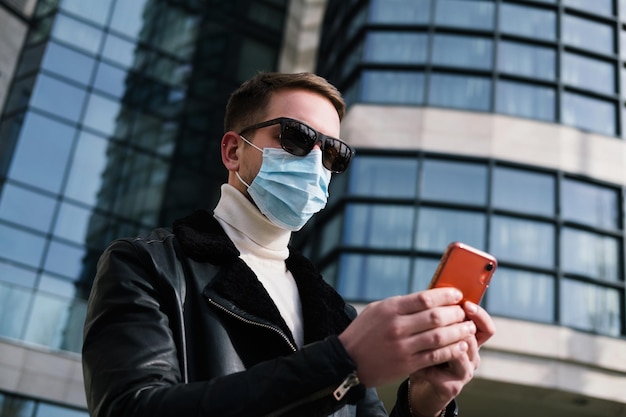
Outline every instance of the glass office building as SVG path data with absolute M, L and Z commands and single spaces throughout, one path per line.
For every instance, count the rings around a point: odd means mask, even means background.
M 340 87 L 349 105 L 341 135 L 358 150 L 350 170 L 333 178 L 329 205 L 294 241 L 322 268 L 325 278 L 355 305 L 425 288 L 447 243 L 460 240 L 495 254 L 500 264 L 483 304 L 495 317 L 498 333 L 481 351 L 482 365 L 460 399 L 463 416 L 620 416 L 626 403 L 626 298 L 624 260 L 626 45 L 626 2 L 621 0 L 211 0 L 97 0 L 0 0 L 0 101 L 4 102 L 0 119 L 0 416 L 85 417 L 79 351 L 85 304 L 98 255 L 111 239 L 167 224 L 196 207 L 212 207 L 225 174 L 218 158 L 224 103 L 233 89 L 257 70 L 316 71 Z M 395 385 L 379 389 L 385 401 L 391 401 Z

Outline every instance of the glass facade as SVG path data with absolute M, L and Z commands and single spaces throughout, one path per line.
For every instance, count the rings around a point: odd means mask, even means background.
M 54 404 L 48 402 L 40 401 L 7 393 L 0 392 L 0 417 L 89 417 L 86 411 Z
M 172 220 L 194 209 L 213 205 L 227 173 L 219 162 L 219 141 L 222 135 L 224 105 L 231 91 L 258 70 L 276 70 L 282 40 L 287 0 L 226 2 L 204 2 L 152 0 L 124 1 L 40 0 L 31 24 L 0 121 L 0 337 L 21 340 L 55 349 L 80 351 L 86 301 L 98 257 L 106 245 L 115 237 L 136 235 L 157 225 L 170 225 Z M 234 15 L 237 19 L 238 31 L 228 28 Z M 49 410 L 44 413 L 23 415 L 58 415 Z
M 393 0 L 346 1 L 330 0 L 320 50 L 324 59 L 319 62 L 318 71 L 339 86 L 351 103 L 393 104 L 442 107 L 497 113 L 563 124 L 588 131 L 610 136 L 624 137 L 624 79 L 626 52 L 626 31 L 623 27 L 624 3 L 611 1 L 548 0 L 417 0 L 411 1 Z M 352 28 L 346 35 L 345 27 Z

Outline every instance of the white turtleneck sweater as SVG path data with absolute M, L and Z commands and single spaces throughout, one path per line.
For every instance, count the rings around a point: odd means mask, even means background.
M 228 184 L 223 184 L 221 188 L 221 197 L 214 211 L 214 216 L 223 228 L 236 247 L 240 252 L 240 258 L 252 269 L 271 297 L 292 333 L 296 343 L 300 348 L 303 344 L 302 313 L 298 289 L 291 273 L 287 270 L 285 261 L 289 255 L 288 245 L 291 235 L 290 231 L 280 228 L 272 223 L 240 192 L 234 187 Z

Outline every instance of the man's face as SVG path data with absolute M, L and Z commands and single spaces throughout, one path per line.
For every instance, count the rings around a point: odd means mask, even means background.
M 306 90 L 281 90 L 273 94 L 268 107 L 265 120 L 258 120 L 260 122 L 281 117 L 286 117 L 299 120 L 326 135 L 339 138 L 340 122 L 337 111 L 330 101 L 317 93 Z M 250 185 L 260 169 L 262 161 L 262 153 L 253 147 L 245 144 L 239 137 L 240 144 L 239 149 L 239 175 Z M 254 130 L 245 137 L 261 149 L 268 147 L 280 149 L 280 125 L 278 124 Z M 228 181 L 247 196 L 247 189 L 238 181 Z

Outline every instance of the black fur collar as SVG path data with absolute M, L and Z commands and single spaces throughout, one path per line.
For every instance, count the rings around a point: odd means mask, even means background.
M 253 273 L 239 257 L 239 252 L 209 211 L 199 210 L 187 217 L 176 221 L 173 227 L 175 235 L 186 255 L 197 262 L 205 262 L 224 267 L 211 284 L 212 289 L 247 312 L 277 325 L 283 329 L 287 335 L 291 334 L 275 305 L 263 286 Z M 310 261 L 290 247 L 290 254 L 286 262 L 287 267 L 294 277 L 299 291 L 302 306 L 305 344 L 339 333 L 345 329 L 351 320 L 346 313 L 346 305 L 342 298 L 322 278 L 318 271 Z

